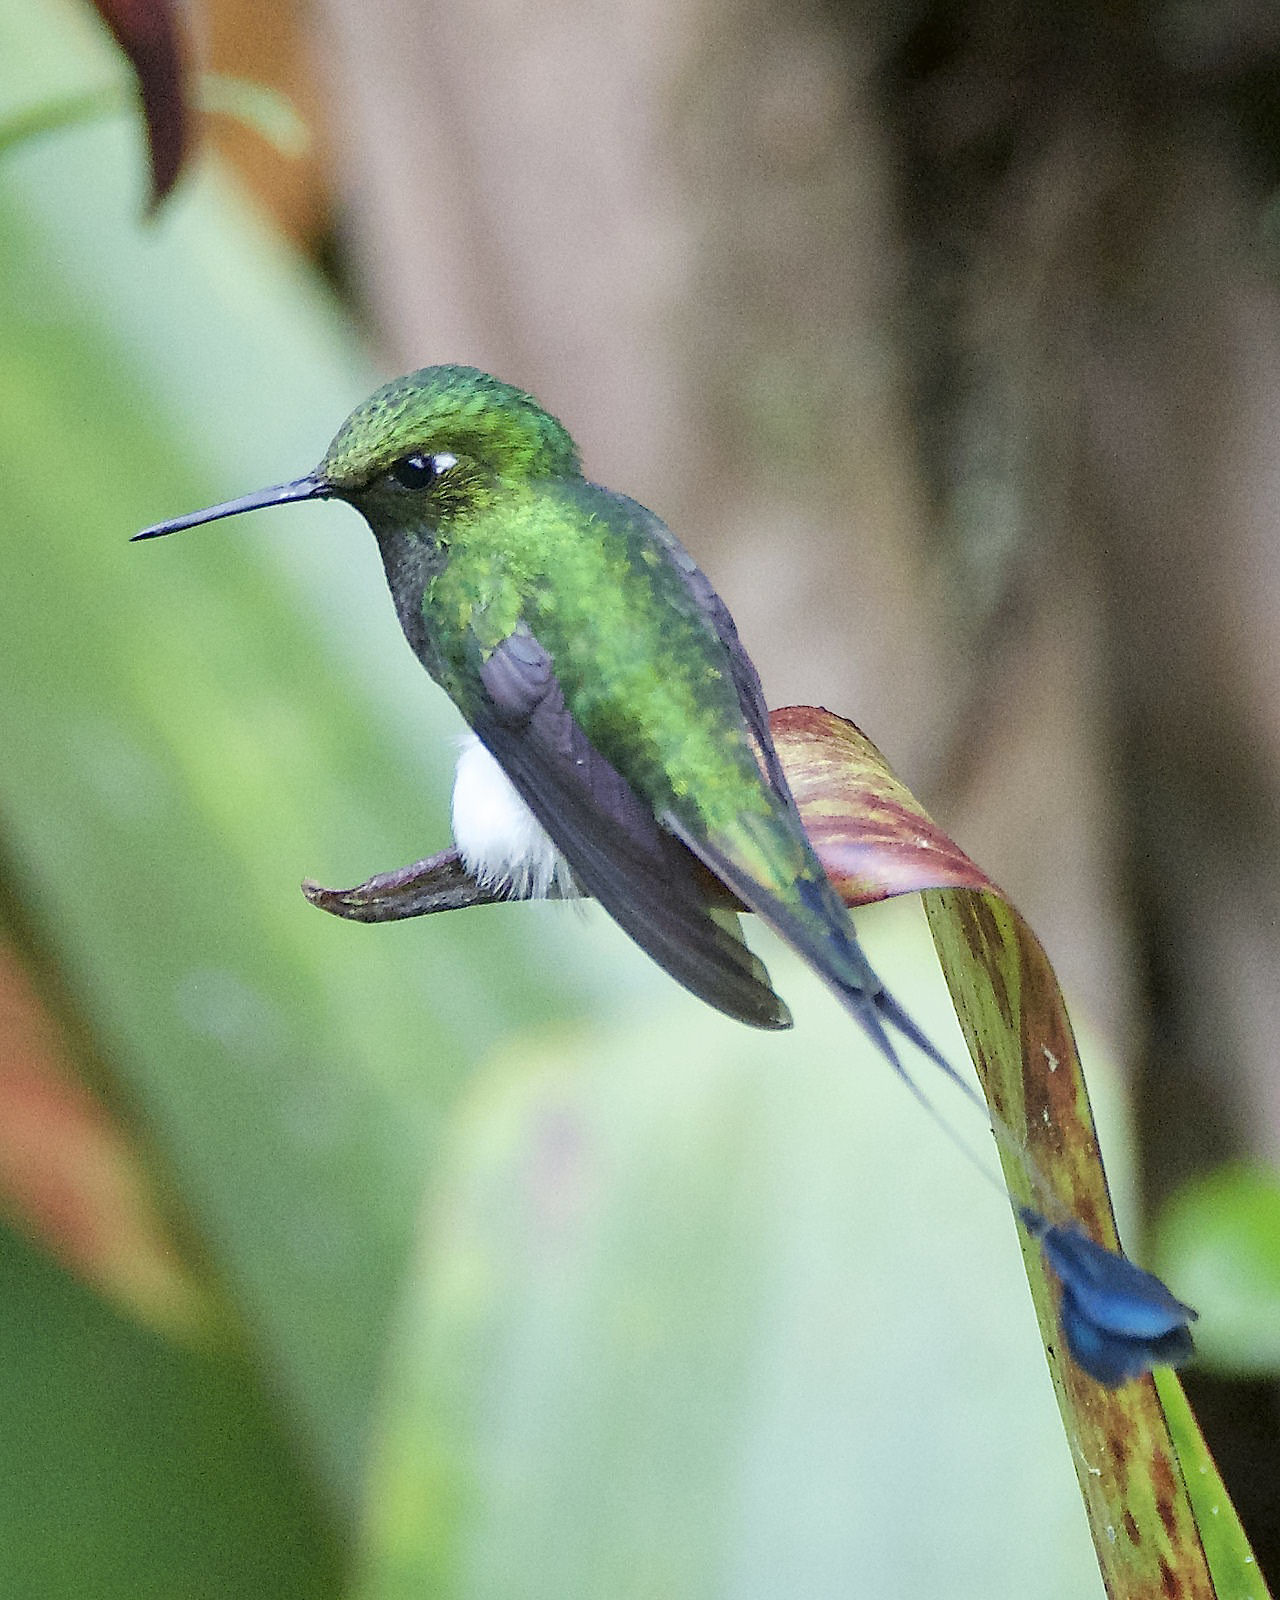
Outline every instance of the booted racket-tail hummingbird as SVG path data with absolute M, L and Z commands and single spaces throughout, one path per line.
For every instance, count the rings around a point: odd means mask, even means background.
M 650 956 L 695 995 L 737 1020 L 768 1030 L 790 1026 L 790 1013 L 742 936 L 738 912 L 753 910 L 816 970 L 919 1099 L 932 1106 L 902 1066 L 894 1036 L 907 1040 L 982 1106 L 982 1101 L 879 980 L 806 833 L 772 740 L 761 683 L 724 602 L 667 526 L 641 504 L 584 478 L 572 437 L 528 394 L 470 367 L 436 365 L 387 384 L 350 414 L 316 468 L 302 478 L 150 527 L 134 537 L 149 539 L 259 508 L 312 499 L 343 499 L 364 515 L 377 541 L 397 615 L 411 648 L 474 730 L 457 763 L 452 813 L 454 840 L 464 864 L 481 885 L 538 895 L 554 885 L 591 894 Z M 1188 1309 L 1128 1260 L 1024 1206 L 1019 1214 L 1063 1284 L 1063 1313 L 1072 1354 L 1098 1381 L 1113 1385 L 1189 1352 Z
M 952 1077 L 951 1066 L 878 979 L 808 839 L 772 742 L 760 680 L 723 601 L 666 525 L 643 505 L 584 478 L 572 437 L 530 395 L 473 368 L 436 365 L 387 384 L 351 413 L 315 469 L 302 478 L 150 527 L 135 537 L 145 540 L 258 508 L 318 498 L 343 499 L 362 513 L 375 535 L 400 624 L 416 656 L 455 703 L 475 734 L 458 761 L 453 808 L 454 844 L 477 880 L 532 894 L 571 882 L 597 900 L 648 954 L 689 990 L 729 1016 L 761 1028 L 787 1027 L 791 1015 L 742 935 L 737 912 L 744 905 L 770 924 L 826 981 L 896 1070 L 905 1077 L 890 1029 L 911 1042 Z

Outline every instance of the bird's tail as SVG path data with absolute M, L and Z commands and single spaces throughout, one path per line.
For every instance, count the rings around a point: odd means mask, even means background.
M 883 984 L 862 950 L 847 909 L 815 857 L 798 863 L 799 868 L 789 880 L 793 893 L 784 898 L 708 839 L 682 827 L 677 817 L 665 816 L 661 820 L 751 909 L 775 930 L 823 978 L 905 1084 L 937 1121 L 938 1113 L 904 1065 L 892 1034 L 907 1040 L 934 1065 L 988 1118 L 988 1106 L 977 1089 L 958 1071 Z
M 919 1103 L 976 1170 L 1011 1201 L 1022 1224 L 1040 1244 L 1047 1263 L 1061 1284 L 1060 1317 L 1070 1355 L 1080 1368 L 1105 1386 L 1114 1387 L 1164 1364 L 1179 1365 L 1193 1354 L 1189 1325 L 1197 1313 L 1173 1297 L 1162 1282 L 1130 1262 L 1121 1252 L 1091 1241 L 1074 1220 L 1054 1223 L 1033 1208 L 1015 1203 L 1007 1188 L 958 1134 L 903 1065 L 893 1034 L 909 1041 L 979 1108 L 999 1142 L 1022 1159 L 1032 1188 L 1051 1198 L 1053 1193 L 1027 1151 L 879 980 L 860 946 L 846 909 L 826 875 L 809 871 L 794 879 L 797 896 L 783 900 L 706 842 L 684 838 L 689 845 L 741 900 L 772 926 L 822 976 Z
M 859 943 L 849 913 L 825 873 L 818 877 L 808 873 L 794 881 L 801 907 L 794 907 L 742 875 L 729 880 L 735 892 L 808 962 L 840 1000 L 920 1106 L 967 1162 L 1002 1195 L 1008 1195 L 1006 1185 L 959 1133 L 904 1064 L 894 1034 L 909 1042 L 965 1096 L 1000 1143 L 1024 1160 L 1027 1155 L 973 1083 L 963 1076 L 880 980 Z M 726 861 L 713 869 L 727 873 L 732 864 Z
M 1194 1354 L 1190 1326 L 1198 1313 L 1174 1297 L 1161 1280 L 1130 1262 L 1121 1251 L 1093 1242 L 1075 1220 L 1054 1224 L 1033 1208 L 1015 1203 L 1005 1185 L 961 1138 L 903 1066 L 890 1029 L 908 1040 L 978 1105 L 999 1142 L 1017 1152 L 1033 1188 L 1050 1197 L 1054 1194 L 1030 1155 L 969 1082 L 964 1079 L 875 976 L 850 926 L 839 963 L 819 961 L 804 942 L 776 916 L 765 913 L 778 931 L 810 959 L 933 1120 L 984 1179 L 1009 1198 L 1022 1224 L 1040 1244 L 1047 1264 L 1060 1282 L 1059 1317 L 1071 1357 L 1079 1368 L 1109 1389 L 1145 1375 L 1155 1366 L 1184 1364 Z
M 778 904 L 760 913 L 814 967 L 911 1092 L 954 1141 L 955 1134 L 901 1060 L 894 1033 L 907 1041 L 938 1068 L 989 1121 L 992 1114 L 979 1090 L 964 1077 L 880 980 L 857 939 L 849 914 L 825 875 L 821 880 L 803 879 L 796 885 L 810 915 L 803 917 Z

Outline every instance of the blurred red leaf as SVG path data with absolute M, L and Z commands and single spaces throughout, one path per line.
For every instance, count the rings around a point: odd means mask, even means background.
M 208 1308 L 206 1294 L 180 1252 L 161 1213 L 147 1167 L 130 1134 L 72 1071 L 59 1032 L 21 967 L 0 944 L 0 1213 L 64 1264 L 146 1322 L 172 1332 L 190 1333 L 203 1322 Z
M 139 84 L 147 130 L 151 172 L 151 207 L 154 211 L 172 189 L 184 165 L 190 142 L 190 120 L 186 98 L 187 75 L 185 41 L 172 0 L 94 0 L 97 10 L 131 64 Z
M 775 743 L 816 850 L 850 905 L 920 890 L 943 970 L 988 1102 L 1019 1149 L 1000 1149 L 1007 1182 L 1013 1197 L 1055 1217 L 1077 1217 L 1094 1240 L 1113 1248 L 1119 1241 L 1074 1036 L 1054 972 L 1036 935 L 988 877 L 936 825 L 857 727 L 820 708 L 791 707 L 771 715 Z M 1193 1503 L 1210 1513 L 1215 1572 L 1248 1570 L 1256 1580 L 1245 1593 L 1260 1597 L 1266 1592 L 1215 1466 L 1194 1429 L 1180 1428 L 1180 1453 L 1154 1381 L 1149 1377 L 1110 1391 L 1088 1377 L 1061 1353 L 1054 1294 L 1036 1243 L 1020 1233 L 1027 1273 L 1101 1569 L 1112 1600 L 1178 1600 L 1242 1593 L 1235 1584 L 1216 1588 Z M 1161 1389 L 1181 1396 L 1175 1376 L 1161 1372 Z

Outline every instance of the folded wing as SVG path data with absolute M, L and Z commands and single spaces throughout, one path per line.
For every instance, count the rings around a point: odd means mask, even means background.
M 724 1013 L 753 1026 L 776 1029 L 790 1025 L 790 1013 L 773 989 L 764 966 L 743 941 L 736 913 L 709 904 L 703 868 L 687 847 L 658 824 L 651 810 L 593 746 L 568 709 L 549 654 L 523 626 L 501 643 L 479 666 L 483 703 L 468 708 L 475 730 L 571 865 L 583 885 L 646 952 L 685 987 Z

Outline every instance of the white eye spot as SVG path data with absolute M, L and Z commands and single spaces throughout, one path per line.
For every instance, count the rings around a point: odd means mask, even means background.
M 431 457 L 432 464 L 436 474 L 440 475 L 457 465 L 457 457 L 451 452 L 438 452 Z

